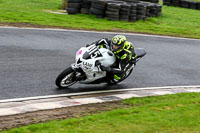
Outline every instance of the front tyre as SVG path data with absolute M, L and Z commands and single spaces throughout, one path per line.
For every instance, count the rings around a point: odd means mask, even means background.
M 57 87 L 62 88 L 66 88 L 76 83 L 77 82 L 76 73 L 71 67 L 70 67 L 66 69 L 61 73 L 60 73 L 56 79 L 55 84 L 56 82 Z

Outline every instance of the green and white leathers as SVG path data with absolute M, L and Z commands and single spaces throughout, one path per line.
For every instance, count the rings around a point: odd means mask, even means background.
M 128 66 L 129 62 L 135 59 L 136 55 L 134 51 L 134 48 L 132 43 L 127 41 L 126 42 L 126 37 L 122 35 L 117 35 L 113 37 L 111 42 L 111 46 L 112 50 L 116 56 L 119 62 L 119 70 L 121 70 L 121 72 L 125 72 Z M 120 80 L 122 76 L 123 78 L 123 73 L 119 73 L 121 74 L 116 74 L 114 75 L 114 79 L 119 80 Z
M 106 38 L 104 38 L 94 43 L 97 45 L 99 45 L 100 48 L 107 48 L 111 49 L 116 56 L 117 60 L 117 65 L 115 67 L 111 68 L 107 68 L 107 71 L 113 73 L 114 75 L 114 79 L 119 80 L 120 80 L 127 68 L 128 67 L 129 67 L 130 62 L 134 62 L 134 60 L 136 56 L 133 45 L 132 43 L 127 41 L 125 36 L 123 35 L 116 35 L 110 40 Z

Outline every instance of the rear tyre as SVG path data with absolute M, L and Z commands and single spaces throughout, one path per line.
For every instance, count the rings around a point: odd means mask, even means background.
M 62 88 L 66 88 L 76 83 L 77 81 L 76 72 L 70 67 L 66 69 L 61 73 L 60 73 L 56 79 L 55 84 L 56 82 L 57 87 Z

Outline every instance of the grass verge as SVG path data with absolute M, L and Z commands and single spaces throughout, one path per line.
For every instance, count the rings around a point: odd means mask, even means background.
M 36 124 L 7 131 L 2 132 L 5 133 L 117 133 L 150 133 L 154 132 L 163 133 L 199 133 L 200 129 L 200 93 L 187 93 L 182 94 L 170 95 L 151 97 L 139 98 L 134 98 L 123 101 L 123 102 L 132 104 L 132 108 L 127 108 L 104 112 L 99 114 L 95 114 L 84 117 L 70 119 L 64 120 L 57 120 L 46 123 Z
M 159 17 L 154 18 L 150 18 L 146 21 L 141 21 L 134 23 L 135 22 L 115 21 L 111 21 L 104 19 L 98 19 L 91 15 L 86 15 L 80 14 L 76 15 L 54 14 L 44 11 L 46 10 L 50 10 L 54 11 L 60 9 L 61 9 L 61 0 L 0 0 L 0 24 L 11 23 L 21 23 L 25 26 L 27 24 L 41 25 L 54 26 L 73 29 L 84 29 L 88 30 L 109 31 L 115 31 L 130 32 L 143 33 L 154 34 L 175 36 L 196 38 L 200 38 L 200 10 L 184 9 L 185 8 L 163 6 L 163 14 Z

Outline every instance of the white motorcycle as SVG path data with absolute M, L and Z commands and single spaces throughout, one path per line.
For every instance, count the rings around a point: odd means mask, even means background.
M 115 64 L 116 60 L 116 58 L 113 52 L 108 49 L 104 48 L 99 48 L 94 44 L 95 45 L 91 45 L 88 47 L 83 47 L 78 50 L 76 54 L 75 61 L 75 63 L 71 64 L 71 66 L 59 74 L 55 81 L 56 85 L 60 88 L 66 88 L 78 82 L 82 84 L 97 84 L 101 83 L 116 84 L 126 79 L 131 73 L 135 65 L 135 63 L 141 59 L 146 53 L 144 49 L 142 48 L 135 48 L 135 51 L 137 55 L 136 62 L 132 63 L 130 66 L 126 71 L 124 77 L 119 80 L 114 80 L 113 78 L 109 78 L 112 74 L 106 72 L 101 70 L 98 64 L 100 63 L 106 67 L 111 67 Z

